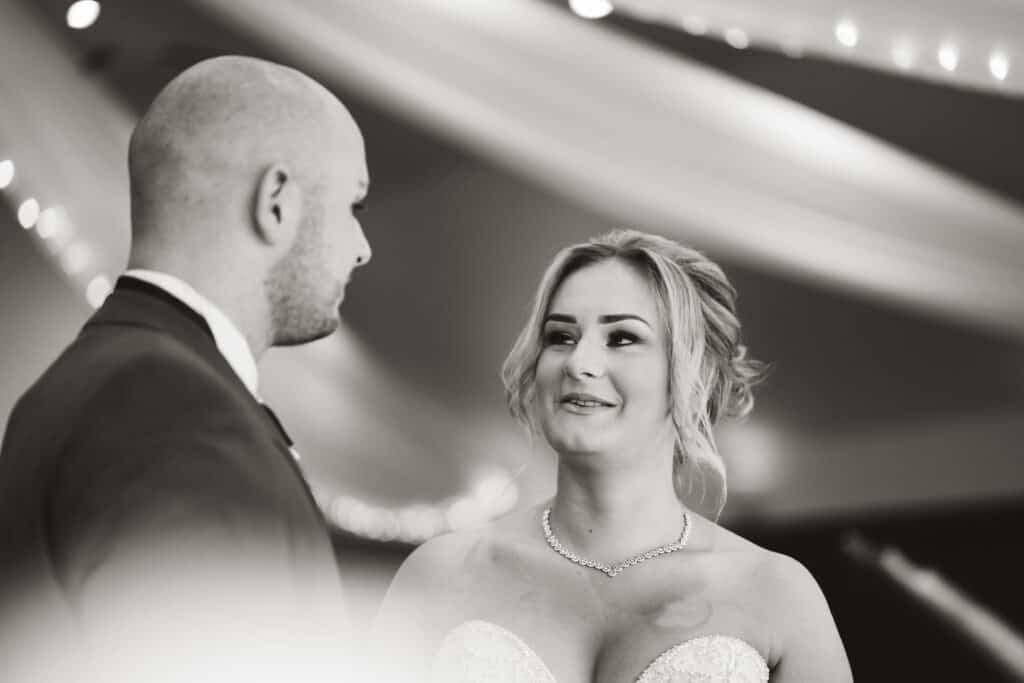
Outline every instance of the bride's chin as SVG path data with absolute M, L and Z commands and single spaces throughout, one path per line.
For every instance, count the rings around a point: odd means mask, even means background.
M 561 458 L 581 459 L 592 458 L 600 454 L 602 450 L 597 440 L 591 435 L 563 435 L 562 437 L 554 440 L 549 440 L 549 443 L 555 451 Z

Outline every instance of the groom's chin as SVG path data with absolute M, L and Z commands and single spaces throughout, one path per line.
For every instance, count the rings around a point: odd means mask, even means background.
M 274 346 L 283 347 L 302 345 L 325 338 L 336 332 L 340 325 L 340 314 L 336 311 L 333 316 L 325 316 L 314 324 L 308 324 L 299 329 L 286 330 L 278 333 L 274 340 Z

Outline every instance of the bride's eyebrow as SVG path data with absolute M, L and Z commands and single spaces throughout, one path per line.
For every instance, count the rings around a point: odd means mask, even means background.
M 602 324 L 611 324 L 627 320 L 636 320 L 653 329 L 649 322 L 642 317 L 634 314 L 609 314 L 598 317 L 598 322 Z M 557 322 L 571 324 L 576 324 L 577 320 L 574 316 L 557 313 L 553 313 L 545 317 L 544 324 L 551 322 Z
M 626 320 L 635 320 L 640 322 L 649 327 L 652 327 L 649 322 L 642 317 L 634 314 L 611 314 L 609 315 L 603 315 L 598 318 L 598 321 L 602 324 L 610 324 L 620 322 Z

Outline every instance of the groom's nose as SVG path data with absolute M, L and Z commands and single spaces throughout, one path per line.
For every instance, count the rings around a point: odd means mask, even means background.
M 372 256 L 372 249 L 361 226 L 357 223 L 357 229 L 358 235 L 356 264 L 357 266 L 366 265 L 370 260 Z

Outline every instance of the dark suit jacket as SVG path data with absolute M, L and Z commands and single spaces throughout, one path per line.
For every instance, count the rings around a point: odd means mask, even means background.
M 181 638 L 179 653 L 224 638 L 227 632 L 269 638 L 269 647 L 281 647 L 287 636 L 309 631 L 317 637 L 341 625 L 341 588 L 325 523 L 289 450 L 286 435 L 249 392 L 219 352 L 203 319 L 164 291 L 137 280 L 124 278 L 66 351 L 20 399 L 10 417 L 0 454 L 0 647 L 31 649 L 32 633 L 60 634 L 78 642 L 83 633 L 99 652 L 124 638 L 146 637 L 149 647 L 159 649 L 167 638 Z

